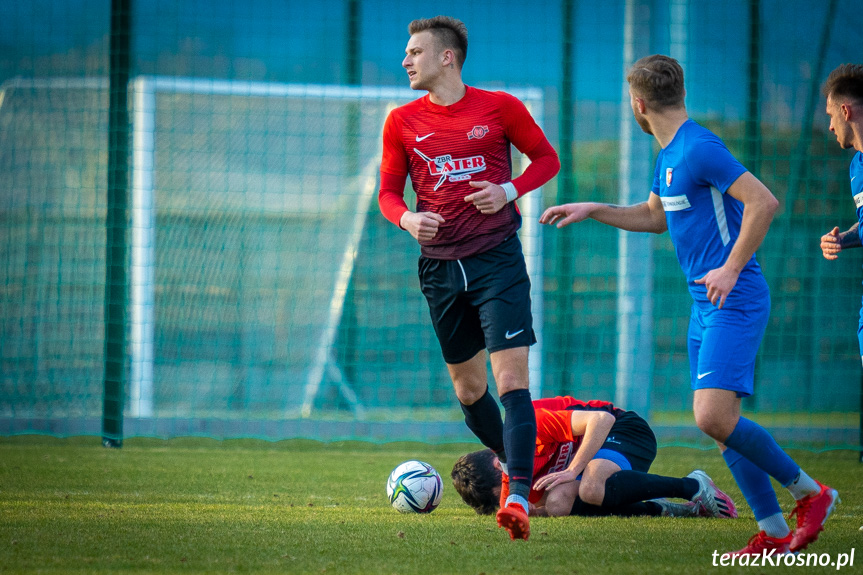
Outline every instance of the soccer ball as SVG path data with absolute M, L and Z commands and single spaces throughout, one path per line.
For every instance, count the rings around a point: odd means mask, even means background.
M 415 460 L 410 460 L 399 465 L 391 473 L 387 482 L 387 494 L 390 502 L 394 508 L 403 513 L 429 513 L 439 506 L 442 497 L 443 485 L 441 477 L 435 469 L 427 463 Z

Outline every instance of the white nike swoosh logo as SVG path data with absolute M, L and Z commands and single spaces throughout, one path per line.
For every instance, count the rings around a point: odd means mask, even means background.
M 698 380 L 700 380 L 705 377 L 715 372 L 715 369 L 714 371 L 710 371 L 702 374 L 698 374 L 697 377 Z
M 435 134 L 433 133 L 428 134 L 428 135 L 421 137 L 418 134 L 416 137 L 416 142 L 420 142 L 429 137 Z
M 505 337 L 508 340 L 513 338 L 518 335 L 524 331 L 524 329 L 522 329 L 514 333 L 510 333 L 509 331 L 506 332 Z

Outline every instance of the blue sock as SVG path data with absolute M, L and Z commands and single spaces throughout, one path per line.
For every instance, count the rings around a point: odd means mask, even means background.
M 783 486 L 789 485 L 797 478 L 800 468 L 782 449 L 765 429 L 756 423 L 741 416 L 734 430 L 723 443 L 775 479 Z
M 723 456 L 735 480 L 758 521 L 782 511 L 779 504 L 768 474 L 731 448 L 724 450 Z
M 511 391 L 501 396 L 501 402 L 505 409 L 505 416 L 503 434 L 503 439 L 506 452 L 510 483 L 510 493 L 527 498 L 532 484 L 534 456 L 536 445 L 536 420 L 529 390 L 521 389 Z
M 487 388 L 485 394 L 477 401 L 470 405 L 461 404 L 467 426 L 481 442 L 485 446 L 493 450 L 503 462 L 507 462 L 504 450 L 503 430 L 504 428 L 499 406 Z

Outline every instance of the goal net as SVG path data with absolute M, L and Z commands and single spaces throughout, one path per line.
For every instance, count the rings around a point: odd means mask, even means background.
M 376 202 L 383 122 L 389 110 L 419 96 L 409 89 L 260 83 L 142 76 L 130 82 L 131 136 L 128 251 L 129 261 L 127 435 L 167 435 L 355 437 L 359 424 L 384 438 L 392 425 L 426 422 L 402 438 L 466 433 L 453 409 L 456 404 L 419 290 L 403 289 L 408 277 L 415 283 L 417 247 L 413 239 L 381 218 Z M 11 253 L 2 284 L 17 295 L 2 302 L 4 341 L 18 341 L 22 349 L 4 353 L 4 385 L 33 386 L 32 400 L 5 407 L 3 415 L 47 427 L 61 425 L 70 433 L 97 432 L 101 411 L 104 305 L 106 80 L 17 80 L 3 85 L 0 115 L 4 134 L 28 162 L 0 174 L 0 184 L 20 192 L 4 196 L 5 247 Z M 520 201 L 526 226 L 522 233 L 531 276 L 540 277 L 541 248 L 535 228 L 541 198 L 537 192 Z M 514 90 L 541 123 L 542 95 L 538 90 Z M 541 382 L 539 349 L 532 350 L 533 381 Z M 542 292 L 534 286 L 534 311 L 540 327 Z M 519 174 L 527 161 L 514 150 L 514 171 Z

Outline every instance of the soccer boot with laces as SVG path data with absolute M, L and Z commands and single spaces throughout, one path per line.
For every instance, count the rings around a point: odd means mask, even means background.
M 737 551 L 725 553 L 721 556 L 726 557 L 746 555 L 782 555 L 790 552 L 790 545 L 792 538 L 791 532 L 786 537 L 778 538 L 768 536 L 765 531 L 761 531 L 750 538 L 747 544 L 744 548 Z
M 687 477 L 697 480 L 700 487 L 698 491 L 691 501 L 695 503 L 699 506 L 699 515 L 703 517 L 724 518 L 737 518 L 738 514 L 734 502 L 728 495 L 721 491 L 704 471 L 700 470 L 694 470 Z
M 527 511 L 519 504 L 515 503 L 511 503 L 506 506 L 498 510 L 496 517 L 499 527 L 505 528 L 508 532 L 512 540 L 521 539 L 528 540 L 530 533 L 529 519 Z
M 824 524 L 840 499 L 836 490 L 816 481 L 820 487 L 820 491 L 815 494 L 809 495 L 798 501 L 790 516 L 797 516 L 797 526 L 790 544 L 791 551 L 795 552 L 804 549 L 818 538 L 819 534 L 824 528 Z

